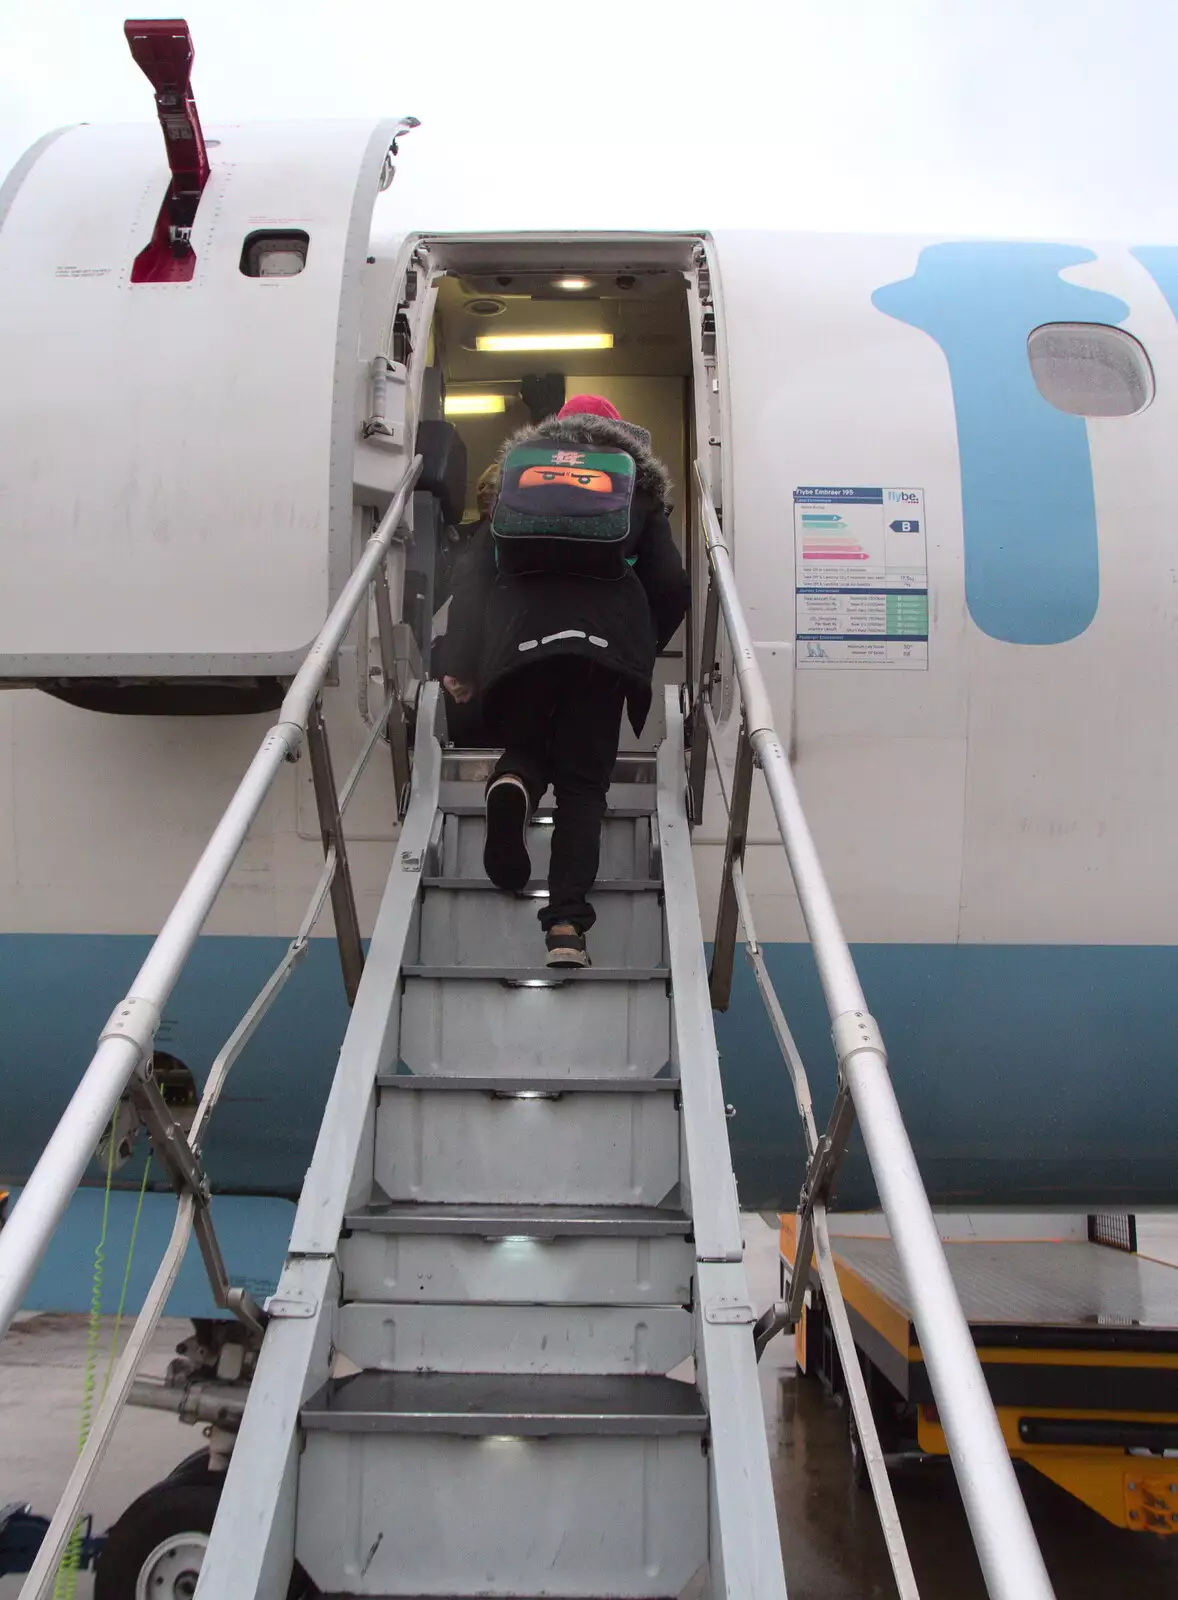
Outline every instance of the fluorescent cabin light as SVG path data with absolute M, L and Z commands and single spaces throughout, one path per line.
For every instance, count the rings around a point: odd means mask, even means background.
M 506 410 L 506 397 L 501 394 L 457 394 L 447 396 L 444 403 L 444 412 L 446 416 L 469 416 L 501 414 Z
M 558 289 L 572 292 L 583 291 L 592 286 L 588 278 L 570 276 L 555 280 L 553 286 Z
M 613 333 L 545 333 L 541 334 L 493 334 L 476 336 L 477 351 L 488 353 L 606 350 L 614 347 Z

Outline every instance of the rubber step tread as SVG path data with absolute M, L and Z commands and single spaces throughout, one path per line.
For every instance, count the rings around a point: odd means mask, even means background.
M 615 1076 L 591 1077 L 531 1078 L 489 1075 L 383 1073 L 376 1078 L 378 1088 L 393 1090 L 419 1090 L 462 1091 L 528 1098 L 554 1098 L 573 1093 L 652 1093 L 678 1091 L 682 1082 L 677 1074 L 653 1077 Z
M 499 981 L 509 985 L 555 987 L 568 982 L 637 982 L 668 981 L 671 975 L 669 967 L 608 968 L 604 967 L 570 968 L 439 965 L 404 965 L 400 971 L 405 979 L 488 981 Z
M 649 802 L 625 803 L 609 806 L 605 814 L 606 819 L 634 820 L 653 816 L 657 811 L 657 793 L 651 785 L 651 797 Z M 485 812 L 485 802 L 481 794 L 477 799 L 451 798 L 443 794 L 439 800 L 438 811 L 447 816 L 482 816 Z M 533 814 L 529 820 L 531 825 L 552 825 L 555 813 L 549 808 Z
M 426 875 L 422 880 L 422 887 L 427 890 L 454 891 L 486 891 L 502 893 L 487 877 L 461 878 L 450 878 Z M 594 885 L 592 893 L 634 893 L 661 892 L 663 887 L 662 880 L 651 878 L 635 879 L 598 879 Z M 547 897 L 548 889 L 545 880 L 532 880 L 518 893 L 518 897 L 529 898 Z
M 709 1423 L 700 1393 L 694 1385 L 658 1376 L 398 1373 L 369 1370 L 329 1382 L 302 1407 L 301 1419 L 304 1430 L 361 1434 L 408 1433 L 472 1436 L 539 1437 L 548 1435 L 637 1436 L 705 1434 Z
M 346 1214 L 345 1227 L 356 1232 L 395 1234 L 456 1235 L 550 1239 L 562 1237 L 635 1238 L 691 1235 L 691 1219 L 680 1209 L 641 1206 L 509 1205 L 486 1203 L 449 1204 L 411 1201 L 373 1204 Z

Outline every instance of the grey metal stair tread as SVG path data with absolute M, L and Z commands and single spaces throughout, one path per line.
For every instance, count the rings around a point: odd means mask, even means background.
M 409 1073 L 378 1074 L 376 1086 L 393 1090 L 431 1090 L 488 1093 L 529 1098 L 549 1098 L 577 1093 L 653 1093 L 678 1091 L 682 1082 L 677 1074 L 653 1077 L 639 1077 L 620 1074 L 609 1076 L 522 1077 L 499 1075 Z
M 694 1385 L 662 1377 L 558 1375 L 397 1373 L 368 1370 L 329 1382 L 302 1407 L 301 1418 L 305 1430 L 353 1433 L 419 1433 L 482 1436 L 535 1437 L 556 1434 L 652 1436 L 707 1432 L 708 1421 L 701 1397 Z
M 650 982 L 655 980 L 668 981 L 671 975 L 669 967 L 608 968 L 604 967 L 572 968 L 435 965 L 404 965 L 401 970 L 405 979 L 498 981 L 509 984 L 536 984 L 553 987 L 569 982 Z
M 652 784 L 650 788 L 650 801 L 629 801 L 607 807 L 606 818 L 629 820 L 651 817 L 657 810 L 657 792 Z M 443 794 L 440 798 L 438 810 L 448 816 L 482 816 L 485 812 L 485 803 L 481 794 L 476 798 L 452 798 Z M 532 815 L 531 824 L 542 826 L 551 825 L 554 815 L 553 810 L 547 808 Z
M 422 880 L 422 887 L 427 890 L 458 891 L 488 891 L 502 893 L 487 877 L 473 877 L 451 878 L 435 876 L 425 876 Z M 652 878 L 628 879 L 599 879 L 594 883 L 593 894 L 661 892 L 663 886 L 661 880 Z M 547 883 L 539 879 L 530 881 L 524 890 L 520 891 L 520 897 L 533 898 L 547 895 Z
M 345 1226 L 354 1231 L 397 1234 L 459 1234 L 492 1237 L 554 1238 L 567 1237 L 649 1238 L 659 1236 L 688 1236 L 692 1222 L 682 1210 L 648 1206 L 516 1205 L 473 1203 L 452 1204 L 409 1201 L 373 1204 L 346 1215 Z
M 492 772 L 502 753 L 502 746 L 461 746 L 454 745 L 443 748 L 442 755 L 444 782 L 461 781 L 462 773 L 475 772 L 476 777 L 467 777 L 466 781 L 483 785 Z M 619 752 L 611 776 L 611 784 L 635 782 L 654 783 L 657 769 L 657 758 L 653 752 L 627 750 Z

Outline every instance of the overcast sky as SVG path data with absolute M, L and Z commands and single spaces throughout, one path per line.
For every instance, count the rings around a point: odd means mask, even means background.
M 380 0 L 190 0 L 182 6 L 196 41 L 195 89 L 203 121 L 415 113 L 424 125 L 405 142 L 395 188 L 381 206 L 388 227 L 735 226 L 1124 238 L 1130 244 L 1178 240 L 1178 4 L 1173 0 L 657 0 L 621 0 L 608 6 L 545 0 Z M 126 8 L 106 0 L 0 0 L 0 170 L 40 133 L 70 122 L 139 120 L 152 115 L 150 92 L 121 35 Z

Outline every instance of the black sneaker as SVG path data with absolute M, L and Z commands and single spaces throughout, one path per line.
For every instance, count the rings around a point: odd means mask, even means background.
M 591 964 L 586 945 L 585 935 L 575 929 L 560 932 L 554 929 L 546 932 L 547 966 L 558 968 L 585 968 Z
M 491 782 L 486 794 L 486 831 L 483 861 L 488 877 L 497 888 L 507 892 L 521 892 L 530 880 L 531 864 L 527 842 L 527 831 L 531 810 L 528 792 L 522 780 L 511 774 L 506 774 Z

